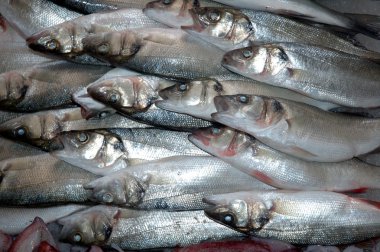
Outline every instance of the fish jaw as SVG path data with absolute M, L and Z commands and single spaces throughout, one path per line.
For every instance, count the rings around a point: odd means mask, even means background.
M 16 71 L 10 71 L 12 72 L 7 72 L 0 75 L 0 107 L 12 110 L 17 104 L 23 100 L 28 90 L 30 83 L 24 76 Z

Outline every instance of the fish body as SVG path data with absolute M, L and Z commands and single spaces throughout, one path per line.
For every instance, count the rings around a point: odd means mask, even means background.
M 46 153 L 41 150 L 33 146 L 25 144 L 21 142 L 18 142 L 14 141 L 4 138 L 0 137 L 0 160 L 4 160 L 13 158 L 43 154 Z
M 244 131 L 252 135 L 265 144 L 277 150 L 308 161 L 329 162 L 337 162 L 351 159 L 352 158 L 369 152 L 379 147 L 380 141 L 380 120 L 346 115 L 323 111 L 317 108 L 304 104 L 277 98 L 272 98 L 244 95 L 238 95 L 234 96 L 219 96 L 214 99 L 216 107 L 218 112 L 212 115 L 213 119 L 228 126 Z
M 210 220 L 204 215 L 202 211 L 182 211 L 178 212 L 160 211 L 144 211 L 102 206 L 97 206 L 86 210 L 63 218 L 58 221 L 63 227 L 60 235 L 60 239 L 72 243 L 89 245 L 96 244 L 103 246 L 110 247 L 113 243 L 122 249 L 135 250 L 155 248 L 165 248 L 179 246 L 181 247 L 206 241 L 219 240 L 234 237 L 241 237 L 242 234 Z
M 380 103 L 380 92 L 378 88 L 380 81 L 380 66 L 375 63 L 356 56 L 321 47 L 291 43 L 279 43 L 277 44 L 254 46 L 235 50 L 227 53 L 224 58 L 222 64 L 229 69 L 250 78 L 273 85 L 290 89 L 318 100 L 330 102 L 344 106 L 351 107 L 361 107 L 366 108 L 379 107 Z M 361 88 L 357 88 L 359 82 Z M 323 70 L 323 74 L 319 73 Z
M 247 134 L 228 128 L 224 128 L 215 127 L 194 132 L 189 138 L 189 140 L 204 150 L 228 163 L 234 167 L 250 175 L 255 177 L 265 183 L 281 189 L 296 190 L 307 190 L 347 192 L 347 191 L 360 192 L 365 191 L 369 188 L 378 189 L 379 187 L 378 183 L 380 174 L 379 168 L 354 159 L 342 162 L 331 163 L 315 162 L 305 161 L 275 150 L 263 144 Z
M 248 94 L 261 95 L 271 97 L 277 97 L 301 102 L 327 110 L 338 107 L 339 106 L 331 103 L 317 101 L 308 97 L 284 88 L 280 88 L 256 81 L 246 80 L 232 80 L 218 81 L 214 79 L 201 79 L 183 83 L 160 90 L 159 94 L 163 99 L 155 102 L 157 107 L 179 113 L 182 113 L 206 120 L 211 121 L 211 114 L 217 112 L 214 103 L 214 97 L 221 95 Z
M 83 187 L 91 191 L 91 195 L 90 199 L 96 202 L 106 204 L 114 204 L 126 207 L 131 207 L 141 209 L 161 209 L 174 211 L 185 210 L 195 210 L 202 209 L 206 206 L 202 201 L 203 197 L 224 192 L 234 192 L 243 190 L 266 189 L 272 188 L 247 175 L 238 171 L 224 162 L 212 157 L 204 157 L 181 156 L 177 157 L 166 158 L 130 167 L 93 181 Z
M 242 192 L 206 197 L 205 201 L 213 206 L 205 210 L 206 216 L 237 230 L 261 238 L 269 238 L 296 244 L 311 244 L 328 245 L 349 244 L 380 236 L 380 215 L 378 205 L 373 205 L 363 200 L 349 197 L 340 193 L 317 191 L 290 191 L 275 190 L 271 191 L 262 191 Z
M 5 160 L 0 163 L 1 169 L 0 200 L 3 204 L 12 205 L 32 205 L 50 203 L 86 202 L 87 197 L 87 192 L 83 189 L 82 185 L 87 183 L 96 178 L 97 176 L 81 169 L 68 164 L 53 157 L 49 154 L 42 154 L 42 155 L 23 157 Z

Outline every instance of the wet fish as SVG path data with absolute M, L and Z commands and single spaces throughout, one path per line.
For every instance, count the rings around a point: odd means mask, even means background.
M 269 238 L 296 244 L 311 244 L 328 245 L 349 244 L 375 237 L 380 236 L 380 212 L 378 203 L 373 205 L 364 200 L 352 198 L 345 195 L 332 192 L 314 191 L 284 191 L 280 190 L 262 191 L 256 191 L 225 194 L 206 197 L 205 201 L 213 206 L 205 210 L 206 215 L 218 222 L 245 233 L 262 238 Z
M 372 29 L 364 24 L 359 23 L 336 11 L 327 8 L 311 0 L 289 0 L 285 1 L 273 0 L 269 1 L 257 0 L 241 0 L 237 1 L 219 0 L 214 0 L 218 2 L 236 7 L 271 12 L 284 15 L 287 15 L 316 22 L 345 28 L 348 30 L 353 30 L 360 33 L 364 33 L 374 37 L 378 39 L 380 35 L 379 31 Z
M 57 61 L 49 63 L 42 64 L 19 70 L 7 72 L 0 75 L 0 108 L 8 110 L 23 112 L 29 112 L 58 107 L 67 107 L 74 106 L 70 96 L 79 89 L 96 80 L 112 68 L 106 67 L 100 67 L 79 65 L 71 63 Z
M 302 160 L 275 150 L 263 144 L 249 135 L 232 129 L 227 127 L 214 127 L 200 130 L 189 136 L 189 140 L 197 146 L 214 156 L 220 158 L 234 167 L 256 178 L 265 183 L 278 188 L 293 190 L 312 190 L 344 192 L 350 191 L 357 192 L 361 192 L 365 191 L 369 188 L 380 189 L 378 183 L 380 176 L 380 171 L 379 167 L 369 165 L 356 159 L 334 163 L 311 162 Z
M 206 205 L 202 202 L 202 198 L 206 196 L 226 192 L 233 192 L 245 190 L 264 189 L 268 189 L 272 188 L 245 174 L 235 169 L 231 166 L 213 157 L 201 157 L 179 156 L 167 158 L 130 167 L 113 173 L 84 185 L 85 189 L 91 190 L 91 194 L 90 199 L 98 203 L 119 205 L 125 207 L 130 207 L 142 209 L 189 210 L 194 210 L 203 209 Z
M 122 9 L 111 12 L 91 14 L 84 16 L 53 26 L 34 34 L 27 38 L 28 46 L 34 50 L 49 54 L 56 55 L 71 60 L 82 61 L 80 57 L 84 53 L 83 49 L 84 45 L 82 40 L 89 35 L 110 31 L 118 31 L 127 29 L 159 27 L 167 27 L 153 20 L 144 15 L 141 9 Z
M 220 65 L 224 52 L 210 44 L 197 38 L 194 38 L 185 32 L 177 29 L 152 28 L 148 29 L 129 30 L 90 35 L 82 40 L 84 51 L 92 56 L 110 63 L 115 66 L 125 67 L 139 72 L 171 78 L 188 79 L 213 76 L 225 76 L 234 79 L 242 79 L 243 77 L 233 74 Z
M 0 163 L 1 176 L 0 191 L 0 203 L 8 205 L 32 205 L 54 203 L 85 202 L 88 196 L 82 185 L 90 182 L 98 177 L 98 176 L 59 160 L 53 157 L 49 154 L 43 154 L 41 155 L 24 157 L 5 160 Z
M 81 14 L 77 13 L 61 7 L 47 0 L 5 0 L 0 2 L 0 13 L 5 17 L 7 21 L 11 23 L 13 27 L 19 31 L 22 35 L 25 38 L 36 32 L 40 30 L 81 16 Z
M 60 237 L 61 240 L 76 244 L 81 244 L 90 245 L 95 244 L 109 247 L 112 245 L 116 245 L 122 249 L 139 250 L 139 249 L 160 248 L 180 246 L 180 247 L 198 243 L 204 241 L 212 241 L 241 236 L 242 234 L 210 220 L 204 215 L 202 211 L 183 211 L 179 212 L 157 211 L 142 211 L 103 206 L 97 206 L 90 209 L 72 215 L 59 220 L 59 222 L 63 227 Z
M 31 223 L 36 216 L 38 216 L 45 221 L 43 222 L 49 223 L 78 211 L 88 208 L 89 207 L 85 205 L 68 204 L 60 206 L 38 207 L 27 207 L 22 208 L 18 207 L 0 207 L 0 211 L 1 215 L 0 220 L 0 229 L 6 233 L 11 235 L 15 235 L 21 232 Z
M 260 43 L 267 43 L 290 42 L 301 43 L 325 47 L 371 59 L 380 59 L 380 54 L 355 46 L 349 41 L 335 35 L 329 32 L 324 29 L 309 25 L 281 16 L 265 12 L 246 10 L 239 10 L 224 8 L 195 8 L 190 10 L 194 20 L 194 25 L 181 27 L 191 34 L 200 37 L 226 51 L 230 51 L 236 49 Z
M 245 95 L 238 95 L 234 96 L 219 96 L 214 99 L 216 108 L 218 112 L 212 115 L 213 119 L 228 126 L 244 131 L 252 135 L 265 144 L 275 149 L 299 158 L 310 161 L 327 162 L 337 162 L 347 160 L 359 155 L 367 153 L 379 147 L 380 143 L 380 120 L 353 116 L 342 115 L 330 112 L 326 112 L 314 107 L 304 104 L 278 98 L 274 99 L 265 97 Z
M 157 107 L 179 113 L 187 114 L 196 117 L 211 121 L 211 114 L 217 112 L 214 103 L 214 97 L 221 95 L 246 94 L 251 94 L 282 98 L 301 102 L 327 110 L 338 107 L 339 106 L 331 103 L 318 101 L 302 95 L 293 91 L 268 85 L 260 82 L 251 80 L 241 81 L 218 81 L 214 79 L 201 79 L 188 82 L 182 82 L 162 90 L 160 90 L 159 95 L 163 98 L 155 103 Z
M 265 45 L 255 46 L 234 50 L 225 54 L 222 65 L 231 70 L 250 78 L 273 85 L 287 88 L 301 93 L 318 100 L 331 102 L 337 104 L 349 107 L 362 107 L 367 108 L 380 106 L 380 92 L 378 88 L 380 81 L 380 65 L 353 55 L 324 48 L 314 46 L 291 43 L 278 43 Z M 357 88 L 359 82 L 361 88 Z M 324 74 L 320 74 L 322 70 Z
M 0 137 L 0 160 L 2 160 L 19 157 L 36 155 L 40 154 L 44 154 L 45 152 L 33 146 L 19 142 L 14 141 L 4 138 Z
M 189 11 L 190 9 L 198 7 L 219 7 L 224 5 L 208 0 L 157 0 L 148 3 L 143 10 L 146 15 L 155 20 L 159 22 L 167 25 L 174 28 L 179 28 L 184 25 L 189 25 L 193 24 L 191 15 Z

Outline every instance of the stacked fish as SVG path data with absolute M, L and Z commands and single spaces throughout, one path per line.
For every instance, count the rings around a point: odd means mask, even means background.
M 368 0 L 360 1 L 360 5 L 374 12 L 346 14 L 335 11 L 360 12 L 357 0 L 345 1 L 272 0 L 200 1 L 176 0 L 99 0 L 93 1 L 1 0 L 0 7 L 2 32 L 0 38 L 2 49 L 0 68 L 0 201 L 0 251 L 88 251 L 115 251 L 183 247 L 191 245 L 187 251 L 227 247 L 234 250 L 271 251 L 301 251 L 303 245 L 348 245 L 380 237 L 380 132 L 380 18 L 374 15 L 380 11 L 380 3 Z M 206 241 L 213 243 L 196 245 Z

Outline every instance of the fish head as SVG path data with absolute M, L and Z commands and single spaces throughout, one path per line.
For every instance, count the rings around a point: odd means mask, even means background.
M 30 83 L 24 76 L 16 71 L 10 71 L 0 75 L 0 106 L 3 108 L 13 109 L 11 108 L 16 105 L 23 100 L 29 87 Z
M 195 0 L 158 0 L 154 1 L 148 3 L 144 9 L 144 13 L 149 17 L 159 22 L 167 25 L 174 28 L 179 28 L 184 25 L 192 25 L 192 18 L 189 10 L 195 7 L 200 7 L 199 1 Z
M 266 130 L 270 129 L 280 124 L 285 116 L 286 112 L 281 103 L 275 99 L 261 96 L 249 95 L 242 94 L 244 95 L 219 96 L 215 97 L 214 102 L 218 113 L 211 114 L 213 119 L 218 122 L 239 130 L 246 132 Z
M 216 80 L 212 79 L 200 79 L 187 82 L 177 83 L 177 84 L 162 90 L 160 90 L 159 95 L 164 100 L 157 101 L 156 104 L 160 108 L 180 113 L 185 113 L 191 111 L 192 115 L 209 120 L 211 113 L 216 112 L 213 101 L 214 97 L 223 94 L 223 85 Z
M 194 8 L 189 11 L 193 19 L 193 25 L 189 26 L 182 26 L 181 28 L 186 31 L 202 38 L 207 41 L 216 45 L 224 50 L 228 50 L 232 48 L 240 48 L 248 45 L 247 38 L 251 36 L 253 32 L 253 27 L 248 17 L 237 10 L 217 7 L 206 7 L 202 8 Z M 247 43 L 243 42 L 247 41 Z
M 280 46 L 276 45 L 272 45 L 256 45 L 234 50 L 227 52 L 224 56 L 222 61 L 222 65 L 228 69 L 234 72 L 242 75 L 246 77 L 265 82 L 267 80 L 273 78 L 280 73 L 285 71 L 289 71 L 288 67 L 290 64 L 289 58 L 284 50 Z
M 195 130 L 189 137 L 189 140 L 198 147 L 204 150 L 213 155 L 220 157 L 229 157 L 237 155 L 255 144 L 255 139 L 251 136 L 242 132 L 236 130 L 229 127 L 221 126 L 214 126 L 206 128 Z
M 203 201 L 211 206 L 204 209 L 206 215 L 217 222 L 239 231 L 244 233 L 248 233 L 251 231 L 256 231 L 261 229 L 269 220 L 270 209 L 267 206 L 261 199 L 253 200 L 247 200 L 247 195 L 251 192 L 242 192 L 236 193 L 209 196 L 203 199 Z
M 87 211 L 82 211 L 63 218 L 58 220 L 58 223 L 63 226 L 60 232 L 59 238 L 61 241 L 68 242 L 72 244 L 91 245 L 101 245 L 105 244 L 110 237 L 113 229 L 114 219 L 117 214 L 111 214 L 107 212 L 99 210 Z
M 86 37 L 82 40 L 83 46 L 83 50 L 90 55 L 99 59 L 107 61 L 113 64 L 121 63 L 128 59 L 138 52 L 141 45 L 142 41 L 138 35 L 134 32 L 130 31 L 124 31 L 120 32 L 114 32 L 102 33 L 90 35 Z
M 69 163 L 79 167 L 91 169 L 108 170 L 112 169 L 113 170 L 126 168 L 129 165 L 127 160 L 128 154 L 121 140 L 116 136 L 106 131 L 97 130 L 99 131 L 88 131 L 66 132 L 56 136 L 64 148 L 51 152 L 51 154 Z
M 144 79 L 137 76 L 131 77 L 119 77 L 105 80 L 97 82 L 89 86 L 87 90 L 90 96 L 99 101 L 120 111 L 125 112 L 130 112 L 141 111 L 147 109 L 153 102 L 157 98 L 156 91 L 151 87 L 145 83 Z
M 88 198 L 93 201 L 104 204 L 113 204 L 127 206 L 136 206 L 140 203 L 144 196 L 147 188 L 148 187 L 147 182 L 149 176 L 143 179 L 138 178 L 125 172 L 121 174 L 117 173 L 112 175 L 102 177 L 87 184 L 83 186 L 87 190 L 91 190 L 91 196 Z
M 65 22 L 64 24 L 56 26 L 51 27 L 44 30 L 36 33 L 32 35 L 26 39 L 28 46 L 32 49 L 40 52 L 52 54 L 56 54 L 77 55 L 82 53 L 83 48 L 81 40 L 88 34 L 82 27 L 78 27 L 72 22 Z

